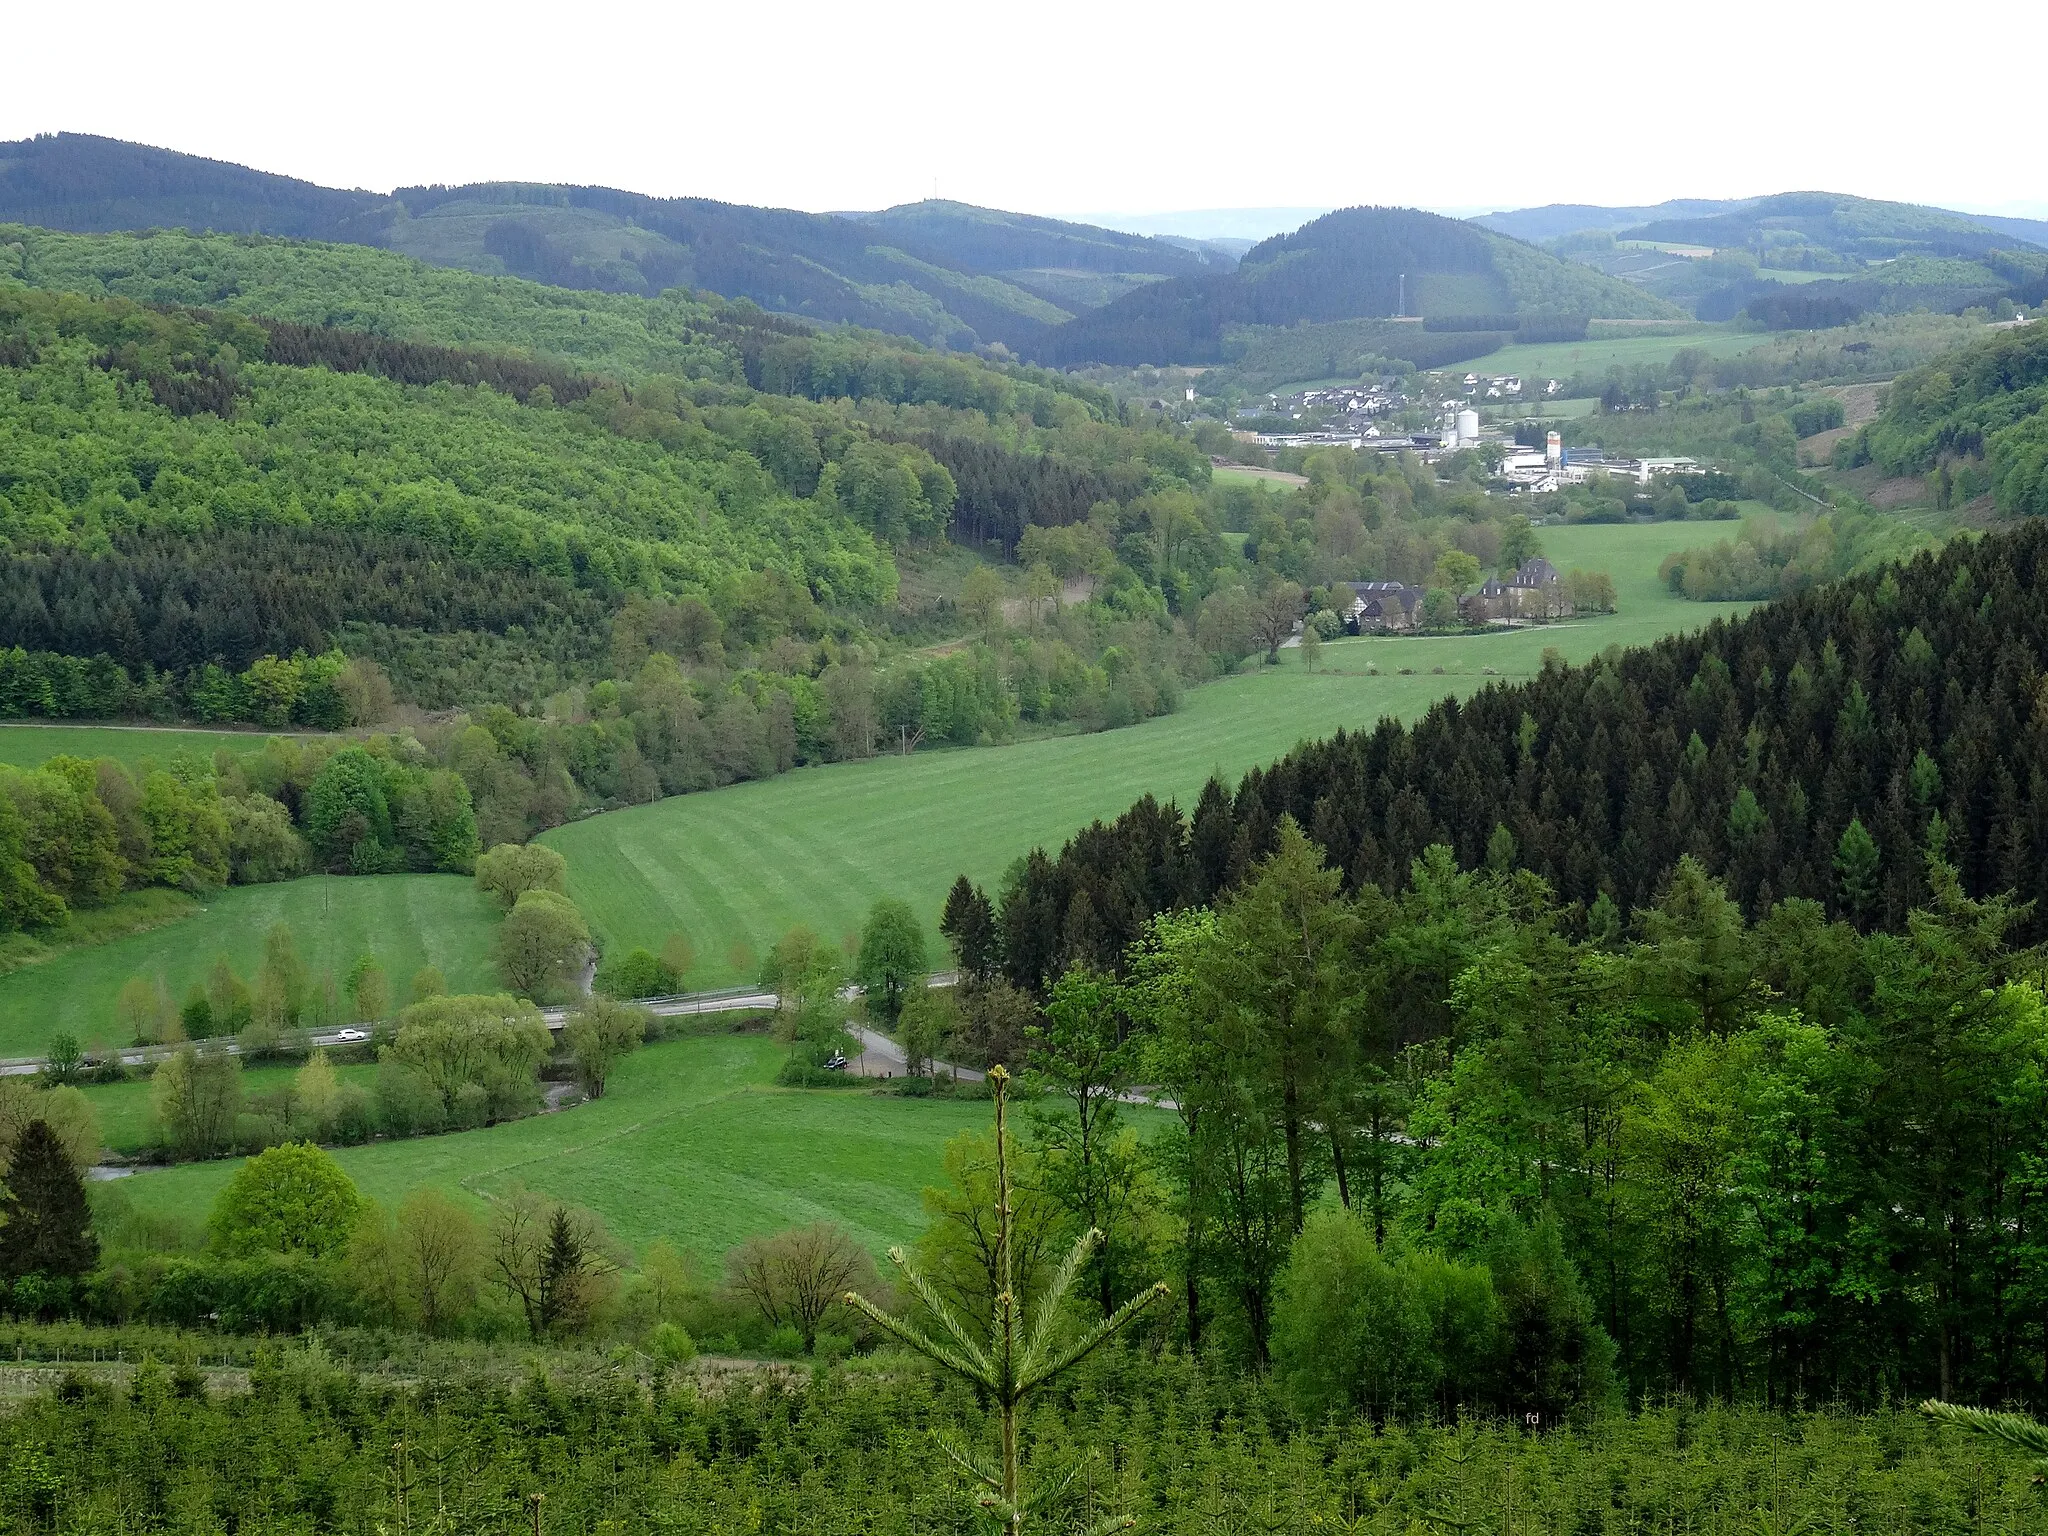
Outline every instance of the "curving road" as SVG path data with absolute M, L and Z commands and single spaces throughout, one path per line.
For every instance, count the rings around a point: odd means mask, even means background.
M 774 1009 L 780 1005 L 777 993 L 757 988 L 734 988 L 638 1000 L 658 1017 Z M 371 1037 L 368 1026 L 352 1025 L 281 1033 L 280 1046 L 306 1049 L 363 1043 Z M 126 1066 L 148 1065 L 172 1053 L 173 1046 L 127 1047 L 117 1057 Z M 41 1071 L 47 1063 L 44 1057 L 0 1059 L 0 1076 L 30 1075 Z M 543 1021 L 552 1032 L 562 1030 L 573 1008 L 559 1005 L 540 1010 Z M 870 1038 L 895 1053 L 895 1071 L 903 1071 L 903 1053 L 883 1036 L 859 1028 L 865 1049 L 860 1060 L 867 1059 Z M 931 987 L 952 986 L 958 981 L 956 973 L 947 972 L 930 975 L 925 983 Z M 241 1053 L 233 1038 L 223 1037 L 220 1048 L 231 1055 Z M 861 989 L 849 986 L 842 995 L 853 1001 L 862 996 Z M 979 1078 L 979 1073 L 957 1068 L 962 1078 Z M 881 1075 L 890 1070 L 887 1066 L 869 1075 Z

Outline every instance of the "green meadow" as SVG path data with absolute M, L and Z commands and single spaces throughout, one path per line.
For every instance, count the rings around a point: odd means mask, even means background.
M 269 733 L 258 731 L 216 730 L 131 726 L 0 723 L 0 763 L 30 767 L 62 754 L 93 760 L 109 757 L 130 767 L 145 759 L 160 762 L 183 752 L 210 758 L 217 750 L 250 751 L 260 748 Z
M 985 1102 L 899 1098 L 858 1089 L 788 1090 L 772 1086 L 784 1049 L 759 1035 L 713 1035 L 645 1047 L 621 1063 L 604 1097 L 569 1109 L 473 1131 L 334 1149 L 334 1156 L 366 1195 L 390 1206 L 425 1185 L 467 1194 L 481 1204 L 521 1186 L 590 1208 L 636 1250 L 660 1237 L 711 1258 L 751 1235 L 822 1220 L 835 1221 L 875 1252 L 914 1238 L 924 1225 L 921 1191 L 942 1179 L 942 1148 L 948 1137 L 989 1124 Z M 115 1200 L 129 1199 L 140 1213 L 199 1222 L 240 1162 L 223 1160 L 142 1171 L 119 1182 Z
M 53 1035 L 66 1031 L 89 1046 L 127 1044 L 115 1038 L 114 1004 L 129 977 L 161 978 L 177 1000 L 224 954 L 245 980 L 255 974 L 266 933 L 279 921 L 290 924 L 299 954 L 316 978 L 327 972 L 342 979 L 359 954 L 375 953 L 398 995 L 416 970 L 430 963 L 442 970 L 452 991 L 495 989 L 490 950 L 498 909 L 465 878 L 441 874 L 363 877 L 316 876 L 278 884 L 236 887 L 212 895 L 189 916 L 87 948 L 72 949 L 0 976 L 0 1057 L 39 1054 Z
M 1747 351 L 1770 339 L 1760 334 L 1713 327 L 1676 335 L 1626 335 L 1592 338 L 1575 342 L 1515 344 L 1444 372 L 1468 371 L 1492 374 L 1536 375 L 1564 379 L 1580 373 L 1599 375 L 1612 367 L 1631 368 L 1644 365 L 1664 366 L 1682 348 L 1702 348 L 1717 360 Z
M 1605 568 L 1615 579 L 1619 611 L 1614 615 L 1506 633 L 1440 638 L 1361 638 L 1326 645 L 1314 672 L 1290 649 L 1277 667 L 1259 666 L 1188 692 L 1180 712 L 1114 732 L 830 765 L 591 818 L 545 835 L 569 860 L 571 895 L 608 944 L 657 948 L 671 931 L 688 935 L 699 958 L 687 984 L 704 988 L 750 978 L 766 945 L 799 923 L 834 941 L 853 935 L 876 897 L 897 896 L 934 924 L 946 889 L 961 872 L 989 885 L 1035 844 L 1053 849 L 1093 818 L 1115 816 L 1145 792 L 1189 804 L 1212 773 L 1232 777 L 1339 728 L 1368 728 L 1384 717 L 1414 719 L 1439 698 L 1534 674 L 1549 646 L 1578 662 L 1611 645 L 1641 643 L 1746 606 L 1688 603 L 1669 594 L 1656 579 L 1657 564 L 1672 550 L 1733 535 L 1734 523 L 1547 527 L 1544 548 L 1560 568 Z

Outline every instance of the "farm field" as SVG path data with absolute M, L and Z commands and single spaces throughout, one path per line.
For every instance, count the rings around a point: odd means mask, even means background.
M 179 753 L 196 753 L 210 759 L 217 750 L 253 751 L 260 748 L 269 733 L 260 731 L 94 725 L 0 723 L 0 763 L 31 767 L 59 754 L 91 759 L 109 757 L 129 767 L 146 758 L 161 761 Z
M 1212 469 L 1212 477 L 1219 482 L 1257 484 L 1280 489 L 1308 484 L 1308 477 L 1280 471 L 1238 466 L 1217 466 Z
M 568 857 L 570 894 L 608 945 L 657 947 L 674 930 L 688 934 L 699 958 L 687 985 L 704 988 L 750 978 L 765 947 L 800 922 L 833 941 L 855 933 L 876 897 L 899 897 L 933 925 L 946 889 L 959 873 L 993 886 L 1009 863 L 1037 845 L 1055 848 L 1088 820 L 1118 814 L 1145 792 L 1189 804 L 1212 773 L 1232 777 L 1283 754 L 1300 740 L 1372 725 L 1385 716 L 1414 719 L 1442 696 L 1467 694 L 1488 682 L 1488 669 L 1507 681 L 1535 673 L 1549 645 L 1576 662 L 1614 644 L 1640 643 L 1748 606 L 1686 603 L 1662 589 L 1655 572 L 1665 553 L 1734 534 L 1734 524 L 1676 523 L 1545 528 L 1544 547 L 1559 568 L 1604 567 L 1614 578 L 1621 612 L 1613 616 L 1510 633 L 1448 638 L 1364 638 L 1327 645 L 1314 673 L 1290 649 L 1278 667 L 1258 667 L 1188 692 L 1180 712 L 1119 731 L 801 769 L 785 776 L 614 812 L 551 831 L 543 839 Z
M 331 970 L 338 981 L 365 950 L 376 954 L 399 996 L 414 972 L 429 963 L 441 968 L 452 991 L 490 990 L 497 987 L 489 950 L 499 911 L 467 878 L 449 875 L 397 875 L 366 877 L 315 876 L 283 883 L 232 888 L 209 897 L 199 911 L 187 918 L 88 948 L 71 950 L 0 977 L 0 1056 L 39 1055 L 53 1035 L 67 1031 L 88 1046 L 126 1044 L 112 1039 L 115 998 L 130 976 L 161 977 L 176 999 L 204 977 L 218 955 L 225 955 L 245 980 L 254 976 L 266 932 L 279 920 L 290 923 L 300 955 L 316 979 Z
M 1464 365 L 1459 369 L 1490 374 L 1539 375 L 1564 379 L 1578 373 L 1601 374 L 1611 367 L 1631 368 L 1644 365 L 1665 365 L 1681 348 L 1700 347 L 1716 358 L 1735 356 L 1770 339 L 1764 335 L 1713 327 L 1677 335 L 1619 336 L 1572 342 L 1514 344 Z
M 711 1259 L 748 1236 L 821 1220 L 840 1223 L 874 1252 L 914 1238 L 924 1225 L 921 1191 L 942 1179 L 941 1151 L 948 1137 L 988 1125 L 989 1107 L 981 1102 L 899 1098 L 856 1090 L 784 1090 L 771 1085 L 784 1048 L 759 1035 L 718 1035 L 663 1042 L 626 1057 L 601 1100 L 484 1129 L 334 1150 L 334 1156 L 365 1194 L 389 1206 L 423 1185 L 467 1194 L 481 1202 L 523 1186 L 597 1211 L 613 1234 L 638 1250 L 659 1237 Z M 141 1171 L 117 1185 L 139 1212 L 200 1222 L 239 1162 L 223 1160 Z

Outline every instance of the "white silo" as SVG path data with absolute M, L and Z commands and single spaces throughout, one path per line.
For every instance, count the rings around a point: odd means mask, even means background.
M 1561 436 L 1558 431 L 1552 430 L 1547 433 L 1545 454 L 1547 467 L 1554 473 L 1561 468 L 1562 462 Z
M 1460 447 L 1468 446 L 1477 442 L 1479 435 L 1479 417 L 1475 410 L 1467 408 L 1459 411 L 1456 418 L 1456 433 Z

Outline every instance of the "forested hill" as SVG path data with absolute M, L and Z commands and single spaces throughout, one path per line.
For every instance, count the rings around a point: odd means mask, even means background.
M 1990 220 L 1940 209 L 1825 192 L 1790 192 L 1763 198 L 1707 214 L 1657 216 L 1626 232 L 1629 238 L 1750 249 L 1760 255 L 1773 246 L 1794 245 L 1872 260 L 1887 260 L 1910 255 L 1939 257 L 1978 256 L 2022 243 L 2047 244 L 2048 229 L 2024 230 L 2028 221 Z
M 613 618 L 631 600 L 701 601 L 727 626 L 726 655 L 750 657 L 788 635 L 876 644 L 902 614 L 893 551 L 952 536 L 1013 547 L 1033 522 L 1061 526 L 1170 486 L 1205 487 L 1209 463 L 1194 445 L 1148 422 L 1129 428 L 1108 395 L 1054 374 L 928 350 L 890 336 L 817 329 L 744 303 L 576 292 L 437 268 L 369 248 L 174 232 L 80 236 L 0 225 L 0 545 L 9 555 L 0 645 L 175 677 L 338 644 L 387 668 L 411 703 L 534 703 L 573 682 L 609 675 Z M 72 715 L 183 709 L 181 682 L 166 699 L 52 697 L 44 711 Z
M 2033 515 L 2048 513 L 2048 325 L 2036 322 L 1995 332 L 1975 345 L 1894 380 L 1879 416 L 1838 449 L 1840 462 L 1848 466 L 1876 464 L 1889 475 L 1932 474 L 1937 478 L 1937 500 L 1962 505 L 1988 489 L 2001 512 Z
M 1339 210 L 1249 250 L 1234 274 L 1178 278 L 1146 286 L 1048 333 L 1035 355 L 1059 365 L 1093 360 L 1124 363 L 1211 362 L 1223 357 L 1224 333 L 1231 326 L 1285 326 L 1363 317 L 1514 317 L 1542 316 L 1559 319 L 1676 317 L 1680 312 L 1635 288 L 1472 224 L 1411 209 L 1361 207 Z
M 183 227 L 317 239 L 373 242 L 403 210 L 389 195 L 331 188 L 230 163 L 97 136 L 66 133 L 0 144 L 0 220 L 84 232 Z
M 431 263 L 571 288 L 653 296 L 675 287 L 703 290 L 825 323 L 858 325 L 962 350 L 999 340 L 1017 349 L 1040 331 L 1148 280 L 1230 266 L 1220 252 L 939 201 L 851 217 L 747 206 L 700 198 L 659 198 L 609 188 L 518 183 L 410 187 L 388 194 L 337 190 L 189 155 L 85 135 L 59 134 L 0 145 L 0 219 L 72 231 L 174 228 L 315 238 L 382 246 Z
M 1009 963 L 1021 982 L 1038 986 L 1074 958 L 1115 965 L 1151 911 L 1208 900 L 1275 848 L 1280 818 L 1293 816 L 1351 884 L 1399 889 L 1426 848 L 1446 843 L 1463 866 L 1515 861 L 1543 876 L 1565 900 L 1597 908 L 1595 924 L 1652 904 L 1680 857 L 1693 854 L 1754 914 L 1787 897 L 1810 898 L 1866 928 L 1896 928 L 1925 896 L 1924 853 L 1934 819 L 1971 894 L 2011 891 L 2036 905 L 2025 927 L 2038 934 L 2048 909 L 2048 527 L 2034 524 L 1976 541 L 1961 540 L 1883 573 L 1804 593 L 1688 635 L 1439 705 L 1410 729 L 1392 722 L 1305 746 L 1230 790 L 1212 781 L 1191 818 L 1145 800 L 1116 822 L 1079 833 L 1056 859 L 1034 851 L 1002 898 Z

